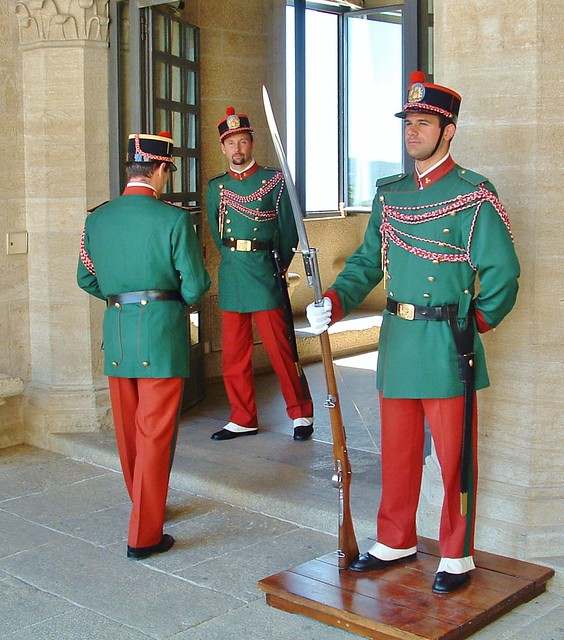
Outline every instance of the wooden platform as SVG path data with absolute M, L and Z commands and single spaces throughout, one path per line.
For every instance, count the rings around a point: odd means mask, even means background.
M 476 552 L 474 558 L 476 566 L 468 583 L 452 594 L 440 595 L 432 593 L 431 588 L 439 557 L 437 541 L 420 537 L 417 560 L 380 571 L 360 573 L 339 569 L 336 554 L 329 554 L 261 580 L 256 586 L 266 593 L 266 604 L 288 612 L 300 614 L 349 631 L 357 635 L 378 640 L 449 640 L 466 638 L 512 609 L 544 592 L 547 582 L 554 574 L 553 569 L 484 552 Z M 374 542 L 369 540 L 360 545 L 362 551 L 368 549 Z

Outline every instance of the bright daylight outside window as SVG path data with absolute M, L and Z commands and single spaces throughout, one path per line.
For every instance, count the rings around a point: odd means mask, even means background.
M 336 212 L 342 200 L 349 209 L 363 210 L 371 205 L 377 178 L 402 171 L 402 122 L 393 116 L 401 107 L 403 94 L 402 81 L 402 10 L 379 10 L 347 13 L 345 18 L 340 14 L 311 9 L 306 9 L 306 128 L 305 145 L 306 169 L 305 184 L 307 212 Z M 295 113 L 294 6 L 287 6 L 287 106 L 288 158 L 290 166 L 294 167 L 296 158 Z M 343 51 L 346 65 L 340 87 L 339 82 L 339 50 Z M 343 46 L 339 48 L 339 21 L 345 19 Z M 343 151 L 344 159 L 340 160 L 339 135 L 343 136 Z
M 348 207 L 370 207 L 375 193 L 375 183 L 378 178 L 400 172 L 402 168 L 402 121 L 393 115 L 401 109 L 403 96 L 401 63 L 402 59 L 402 37 L 401 14 L 394 20 L 393 12 L 389 20 L 381 20 L 386 16 L 365 15 L 356 19 L 353 14 L 348 20 L 347 117 L 348 144 L 345 153 L 348 164 L 348 190 L 346 201 Z
M 338 46 L 337 15 L 318 11 L 306 10 L 306 82 L 307 86 L 306 99 L 306 211 L 334 211 L 338 208 L 339 196 L 338 129 Z M 294 61 L 294 7 L 287 7 L 287 42 L 293 44 L 287 47 L 287 69 L 288 159 L 291 167 L 295 166 L 295 92 Z

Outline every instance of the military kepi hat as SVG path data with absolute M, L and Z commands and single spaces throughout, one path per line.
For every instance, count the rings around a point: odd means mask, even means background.
M 169 132 L 161 132 L 156 135 L 139 133 L 129 135 L 127 157 L 127 163 L 134 163 L 164 162 L 169 164 L 171 172 L 178 170 L 173 161 L 173 152 L 174 142 Z
M 252 135 L 254 132 L 251 126 L 247 115 L 243 114 L 237 114 L 232 106 L 226 109 L 226 117 L 217 123 L 221 143 L 222 141 L 230 135 L 237 133 L 249 133 Z
M 407 96 L 407 101 L 403 106 L 403 110 L 395 115 L 400 118 L 405 118 L 408 113 L 417 112 L 426 112 L 444 116 L 456 124 L 461 102 L 461 96 L 453 90 L 443 86 L 426 82 L 425 74 L 420 71 L 415 71 L 411 75 Z

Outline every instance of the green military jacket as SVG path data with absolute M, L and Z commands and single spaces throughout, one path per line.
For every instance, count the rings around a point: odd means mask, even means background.
M 495 194 L 494 188 L 484 177 L 455 165 L 446 175 L 422 190 L 417 187 L 413 174 L 395 176 L 378 181 L 370 219 L 362 245 L 346 262 L 344 269 L 331 287 L 337 294 L 345 315 L 355 308 L 384 276 L 387 296 L 399 302 L 430 306 L 458 303 L 459 318 L 464 318 L 474 297 L 475 308 L 490 327 L 496 327 L 514 305 L 518 289 L 519 266 L 507 217 Z M 378 351 L 377 387 L 387 398 L 442 398 L 463 395 L 463 386 L 459 378 L 457 354 L 450 327 L 447 321 L 406 320 L 384 311 Z M 476 390 L 489 385 L 484 350 L 477 331 L 474 346 Z
M 212 236 L 221 256 L 219 271 L 219 306 L 221 310 L 242 313 L 266 310 L 283 307 L 284 299 L 274 275 L 275 271 L 270 252 L 265 250 L 251 251 L 234 251 L 223 244 L 223 239 L 254 240 L 271 244 L 278 250 L 282 269 L 286 271 L 294 255 L 298 240 L 294 218 L 282 173 L 274 169 L 260 167 L 242 180 L 226 172 L 210 180 L 207 187 L 206 202 L 207 217 Z
M 150 195 L 127 195 L 127 189 L 122 196 L 97 208 L 87 216 L 77 271 L 77 284 L 89 294 L 104 300 L 109 296 L 132 291 L 153 290 L 178 290 L 187 305 L 198 303 L 210 286 L 210 279 L 204 267 L 200 248 L 190 213 L 156 199 Z M 189 343 L 184 306 L 179 300 L 126 304 L 108 307 L 105 311 L 103 326 L 104 354 L 104 373 L 109 376 L 132 378 L 154 378 L 189 377 Z

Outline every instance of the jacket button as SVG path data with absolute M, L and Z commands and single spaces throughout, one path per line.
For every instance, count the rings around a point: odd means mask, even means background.
M 388 294 L 389 297 L 394 297 L 394 292 L 390 291 Z
M 436 259 L 431 262 L 436 265 L 437 264 L 439 264 L 439 260 Z
M 443 228 L 443 232 L 444 234 L 448 234 L 450 233 L 450 229 L 449 228 L 445 228 L 444 230 Z
M 230 228 L 226 229 L 227 234 L 228 233 L 230 233 L 233 231 L 231 230 L 233 229 Z
M 430 282 L 434 282 L 435 281 L 435 277 L 433 276 L 428 276 L 427 280 Z
M 117 303 L 114 303 L 114 305 L 116 308 L 120 308 L 121 306 L 119 302 L 115 302 Z
M 424 293 L 423 296 L 425 298 L 429 298 L 431 297 L 429 293 Z
M 148 303 L 149 302 L 145 299 L 141 300 L 140 304 L 143 306 L 147 305 Z
M 230 219 L 226 219 L 225 222 L 226 224 L 230 224 L 231 222 L 231 220 Z
M 149 366 L 149 362 L 145 361 L 144 362 L 143 360 L 142 365 L 145 367 Z
M 113 361 L 112 364 L 115 368 L 116 367 L 118 366 L 118 363 L 115 361 Z

